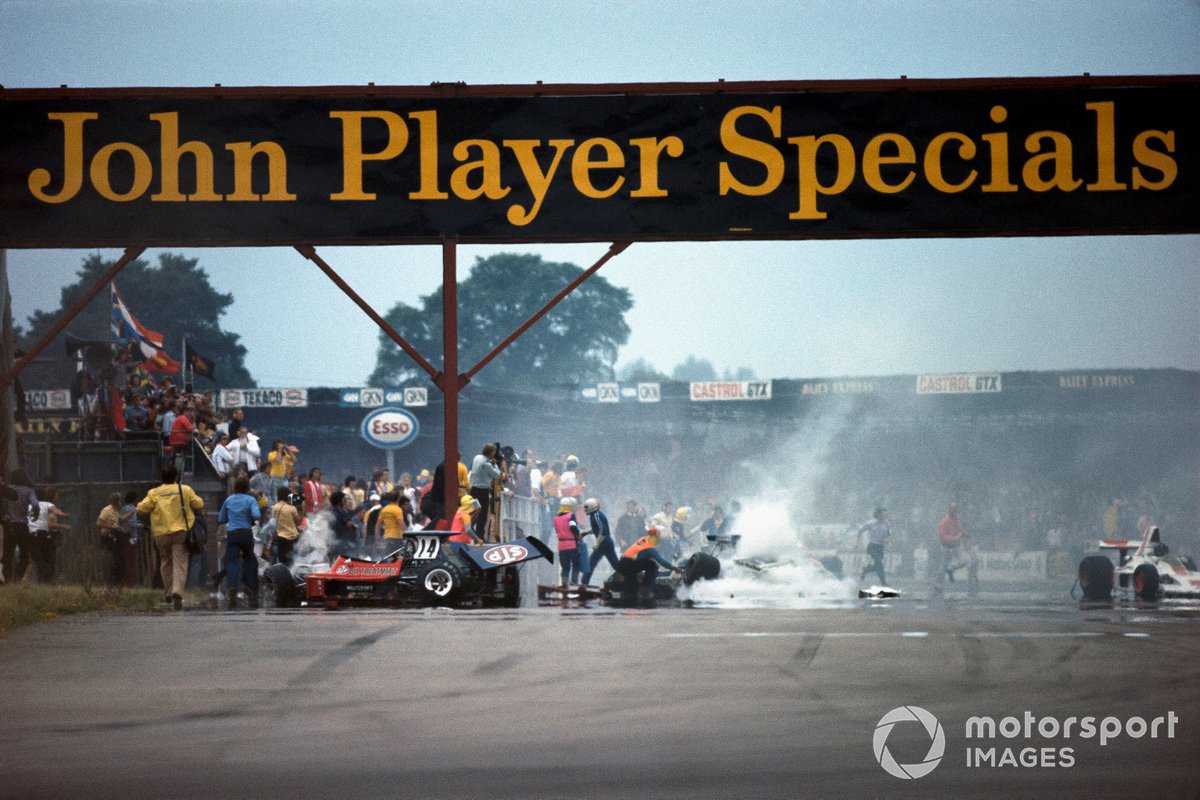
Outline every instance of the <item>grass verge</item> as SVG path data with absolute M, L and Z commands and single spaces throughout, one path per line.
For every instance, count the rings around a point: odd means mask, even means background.
M 97 587 L 62 584 L 22 584 L 0 585 L 0 636 L 16 628 L 63 615 L 105 610 L 156 612 L 167 610 L 167 606 L 161 605 L 162 591 L 158 589 Z

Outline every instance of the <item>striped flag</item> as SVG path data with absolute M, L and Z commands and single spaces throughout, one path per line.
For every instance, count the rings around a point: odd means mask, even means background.
M 144 359 L 141 368 L 149 372 L 179 372 L 180 364 L 163 351 L 163 338 L 161 334 L 147 329 L 135 318 L 126 305 L 114 282 L 110 285 L 112 300 L 111 332 L 114 340 L 119 342 L 126 341 L 136 344 Z

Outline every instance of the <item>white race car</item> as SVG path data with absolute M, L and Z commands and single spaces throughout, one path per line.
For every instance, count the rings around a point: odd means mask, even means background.
M 1099 549 L 1117 553 L 1116 565 L 1107 555 L 1086 556 L 1079 565 L 1079 583 L 1085 599 L 1092 601 L 1106 600 L 1114 596 L 1132 596 L 1138 599 L 1152 601 L 1162 598 L 1200 597 L 1200 572 L 1191 558 L 1169 554 L 1168 548 L 1161 540 L 1158 526 L 1149 526 L 1141 540 L 1100 540 Z

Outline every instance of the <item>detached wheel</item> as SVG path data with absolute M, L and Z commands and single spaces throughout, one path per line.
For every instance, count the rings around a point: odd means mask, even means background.
M 719 560 L 710 554 L 700 553 L 694 553 L 685 564 L 683 574 L 684 585 L 689 586 L 699 580 L 714 580 L 720 575 L 721 568 Z
M 295 579 L 287 566 L 283 564 L 275 564 L 268 567 L 263 574 L 263 579 L 273 602 L 276 607 L 289 607 L 297 604 L 299 595 Z
M 1082 560 L 1079 566 L 1079 583 L 1085 599 L 1092 601 L 1108 600 L 1111 596 L 1113 585 L 1113 563 L 1105 556 L 1088 556 Z
M 1160 582 L 1157 568 L 1151 564 L 1141 564 L 1135 568 L 1133 575 L 1133 588 L 1136 597 L 1143 600 L 1153 601 L 1158 599 L 1158 595 Z
M 432 604 L 447 604 L 456 600 L 463 586 L 462 574 L 457 566 L 449 562 L 440 562 L 429 565 L 422 571 L 418 580 L 418 590 L 423 600 Z

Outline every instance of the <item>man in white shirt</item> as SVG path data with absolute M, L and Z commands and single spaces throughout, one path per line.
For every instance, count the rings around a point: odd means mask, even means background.
M 239 431 L 239 437 L 227 446 L 235 464 L 244 464 L 251 475 L 259 469 L 259 459 L 261 454 L 258 442 L 258 437 L 252 434 L 247 429 L 243 428 Z
M 211 454 L 211 459 L 219 475 L 222 479 L 226 479 L 229 475 L 235 459 L 228 448 L 229 442 L 229 438 L 228 434 L 220 434 Z

